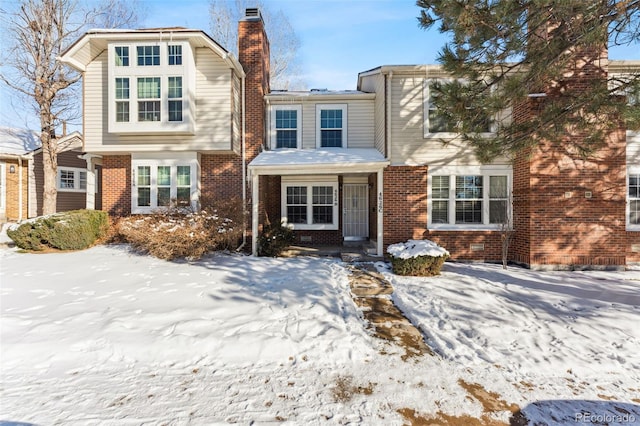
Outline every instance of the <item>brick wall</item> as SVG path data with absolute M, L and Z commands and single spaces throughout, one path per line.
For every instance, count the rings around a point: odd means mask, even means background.
M 28 219 L 28 161 L 23 159 L 22 164 L 22 217 L 20 217 L 19 205 L 20 207 L 19 196 L 20 192 L 19 185 L 20 180 L 19 165 L 20 160 L 7 159 L 5 162 L 5 176 L 6 188 L 5 201 L 6 205 L 5 214 L 7 220 L 14 221 L 20 219 Z M 10 169 L 13 165 L 15 172 L 10 174 Z
M 502 258 L 502 253 L 501 234 L 497 231 L 447 231 L 429 230 L 424 234 L 424 238 L 434 241 L 449 251 L 452 259 L 458 260 L 469 261 L 501 262 Z
M 111 216 L 123 216 L 131 214 L 131 156 L 127 155 L 108 155 L 103 157 L 102 172 L 102 186 L 104 189 L 102 196 L 102 209 L 109 212 Z
M 214 204 L 219 200 L 241 199 L 242 191 L 242 158 L 234 154 L 220 155 L 222 154 L 204 154 L 200 156 L 201 178 L 201 201 L 203 206 L 210 203 Z
M 421 166 L 414 167 L 408 166 L 389 166 L 384 171 L 384 223 L 383 228 L 385 250 L 388 245 L 410 239 L 421 239 L 426 231 L 427 217 L 427 166 Z

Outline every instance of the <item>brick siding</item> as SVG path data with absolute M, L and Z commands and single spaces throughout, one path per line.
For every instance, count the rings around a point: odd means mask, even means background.
M 125 216 L 131 214 L 131 155 L 106 155 L 103 157 L 102 172 L 102 187 L 104 188 L 102 202 L 102 209 L 108 212 L 113 216 Z

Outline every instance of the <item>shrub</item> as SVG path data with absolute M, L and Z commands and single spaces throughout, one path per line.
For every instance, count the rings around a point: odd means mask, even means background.
M 271 257 L 278 257 L 295 239 L 294 231 L 279 222 L 275 223 L 272 223 L 267 219 L 262 232 L 260 234 L 258 240 L 258 253 L 260 256 Z
M 181 258 L 192 260 L 198 259 L 209 252 L 235 248 L 239 243 L 242 233 L 242 208 L 234 202 L 229 202 L 222 208 L 206 207 L 194 213 L 191 209 L 175 208 L 159 211 L 149 215 L 139 215 L 122 218 L 116 225 L 116 237 L 131 244 L 134 249 L 144 253 L 148 253 L 161 259 L 170 260 Z
M 7 231 L 7 235 L 21 248 L 26 250 L 39 251 L 49 247 L 62 250 L 76 250 L 85 249 L 107 234 L 109 227 L 109 220 L 107 212 L 91 210 L 75 210 L 41 217 L 23 224 L 16 229 Z
M 443 264 L 449 256 L 449 252 L 432 241 L 426 240 L 410 240 L 406 242 L 390 245 L 386 250 L 390 255 L 390 259 L 394 273 L 405 276 L 430 276 L 439 275 Z

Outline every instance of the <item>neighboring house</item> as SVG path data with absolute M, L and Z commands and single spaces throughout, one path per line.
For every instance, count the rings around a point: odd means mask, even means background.
M 269 92 L 269 47 L 259 10 L 250 8 L 239 24 L 239 60 L 201 31 L 179 28 L 136 30 L 96 30 L 83 35 L 60 59 L 84 73 L 84 146 L 91 176 L 93 165 L 102 165 L 102 208 L 116 215 L 150 212 L 174 204 L 198 207 L 209 202 L 240 195 L 249 211 L 252 252 L 257 253 L 257 236 L 266 221 L 282 221 L 294 229 L 300 245 L 338 245 L 350 240 L 369 242 L 375 254 L 382 256 L 387 245 L 412 238 L 436 240 L 450 250 L 454 259 L 500 261 L 504 224 L 515 233 L 509 259 L 533 267 L 562 267 L 579 266 L 620 267 L 640 260 L 640 138 L 620 128 L 591 162 L 543 149 L 515 159 L 499 158 L 491 164 L 480 164 L 470 147 L 448 131 L 430 101 L 430 83 L 448 77 L 438 66 L 384 66 L 359 74 L 357 91 Z M 622 74 L 640 71 L 640 62 L 604 61 L 605 70 Z M 526 120 L 534 105 L 526 104 L 495 119 Z
M 43 185 L 44 181 L 41 143 L 38 133 L 23 129 L 7 128 L 0 128 L 0 219 L 8 221 L 18 221 L 37 216 L 42 214 Z M 77 132 L 58 138 L 59 151 L 58 155 L 57 198 L 57 211 L 64 211 L 85 208 L 86 204 L 86 187 L 87 165 L 85 160 L 79 158 L 82 154 L 82 136 Z

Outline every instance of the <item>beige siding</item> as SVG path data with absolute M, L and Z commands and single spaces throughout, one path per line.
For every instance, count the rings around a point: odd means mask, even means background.
M 238 75 L 232 72 L 232 79 L 233 83 L 232 90 L 232 137 L 233 149 L 235 153 L 240 153 L 241 149 L 241 80 Z
M 196 49 L 195 59 L 196 65 L 196 86 L 195 103 L 196 125 L 195 135 L 127 135 L 108 133 L 108 88 L 107 51 L 103 51 L 87 68 L 84 84 L 85 98 L 85 144 L 87 152 L 110 153 L 142 152 L 171 150 L 176 151 L 198 150 L 203 151 L 230 151 L 232 147 L 232 115 L 231 111 L 232 103 L 231 73 L 224 61 L 207 48 Z
M 314 149 L 317 147 L 316 134 L 316 105 L 323 104 L 328 104 L 347 105 L 347 148 L 374 148 L 374 104 L 373 100 L 332 100 L 329 102 L 306 102 L 302 104 L 302 147 L 305 149 Z
M 398 75 L 394 74 L 391 83 L 391 151 L 390 159 L 392 165 L 473 165 L 480 164 L 470 147 L 460 140 L 453 140 L 443 141 L 438 138 L 424 138 L 424 132 L 423 89 L 424 77 L 413 75 Z M 499 159 L 494 164 L 508 164 L 508 159 Z
M 386 137 L 385 133 L 386 127 L 386 106 L 385 75 L 379 73 L 372 75 L 363 78 L 361 90 L 370 93 L 376 93 L 376 97 L 374 101 L 374 141 L 376 149 L 386 155 L 386 146 L 385 148 Z
M 640 132 L 627 132 L 627 147 L 626 151 L 627 157 L 626 156 L 627 165 L 640 165 Z

